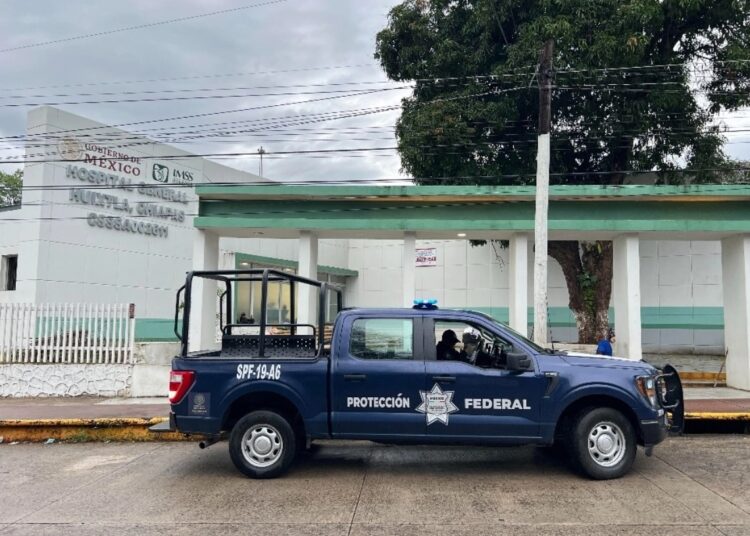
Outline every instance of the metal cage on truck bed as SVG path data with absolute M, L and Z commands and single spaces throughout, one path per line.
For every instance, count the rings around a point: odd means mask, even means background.
M 221 332 L 221 349 L 217 355 L 221 357 L 283 357 L 292 352 L 299 355 L 313 357 L 320 355 L 329 341 L 326 335 L 326 299 L 329 291 L 335 292 L 337 311 L 342 310 L 342 291 L 337 286 L 273 269 L 249 269 L 239 270 L 195 271 L 187 273 L 185 284 L 177 290 L 173 331 L 181 343 L 180 357 L 188 357 L 192 286 L 195 278 L 213 280 L 224 284 L 224 290 L 219 296 L 219 325 Z M 235 285 L 241 282 L 260 282 L 260 320 L 257 324 L 233 323 L 233 296 L 237 295 Z M 289 283 L 289 323 L 268 323 L 268 309 L 269 283 Z M 298 285 L 308 285 L 316 288 L 318 296 L 317 324 L 297 322 L 297 293 Z M 236 333 L 241 328 L 253 328 L 257 333 Z M 181 296 L 185 296 L 180 320 Z M 230 320 L 225 325 L 224 318 Z M 275 333 L 268 333 L 270 328 Z

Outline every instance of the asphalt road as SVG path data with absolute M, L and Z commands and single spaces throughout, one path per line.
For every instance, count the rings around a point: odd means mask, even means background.
M 750 436 L 696 436 L 670 440 L 658 448 L 651 459 L 639 453 L 633 473 L 617 481 L 595 482 L 571 474 L 562 461 L 540 448 L 391 447 L 361 443 L 325 443 L 298 463 L 285 478 L 258 482 L 243 477 L 231 466 L 225 442 L 203 451 L 189 443 L 0 445 L 0 535 L 17 534 L 50 535 L 164 535 L 248 534 L 267 535 L 387 535 L 474 536 L 508 534 L 515 536 L 622 535 L 675 536 L 750 535 Z

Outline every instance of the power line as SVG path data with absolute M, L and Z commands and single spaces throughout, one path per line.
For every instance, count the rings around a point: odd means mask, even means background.
M 496 92 L 488 92 L 463 95 L 432 100 L 427 102 L 417 104 L 420 106 L 425 106 L 437 104 L 443 102 L 454 101 L 485 96 L 498 93 Z M 5 158 L 5 163 L 21 163 L 19 162 L 13 162 L 12 159 L 19 157 L 10 156 Z M 109 127 L 101 126 L 103 127 L 93 127 L 89 129 L 77 129 L 80 130 L 96 130 L 102 128 L 113 128 Z M 525 90 L 526 88 L 511 88 L 503 91 L 508 91 Z M 194 156 L 183 155 L 185 156 L 173 156 L 173 158 L 189 158 Z M 148 139 L 140 144 L 149 144 L 154 143 Z M 317 100 L 326 100 L 340 97 L 328 97 Z M 266 107 L 273 107 L 291 103 L 283 103 L 278 105 L 270 105 Z M 44 162 L 40 160 L 27 160 L 30 162 Z M 377 89 L 379 90 L 372 90 L 372 92 L 378 92 L 383 90 Z M 210 115 L 214 114 L 217 112 L 212 112 L 207 114 Z M 394 105 L 394 109 L 400 107 Z M 62 131 L 59 131 L 54 134 L 58 134 Z M 265 107 L 255 107 L 258 108 L 267 108 Z M 384 110 L 380 109 L 378 113 Z M 196 114 L 199 115 L 207 115 L 205 114 Z M 311 101 L 303 101 L 307 103 Z
M 90 135 L 80 134 L 78 138 L 96 137 L 97 141 L 123 141 L 141 139 L 145 136 L 160 136 L 164 139 L 169 139 L 183 129 L 198 129 L 181 132 L 179 134 L 193 134 L 203 132 L 214 132 L 222 126 L 293 119 L 300 117 L 310 117 L 338 113 L 334 112 L 322 112 L 318 114 L 305 114 L 301 116 L 281 116 L 259 119 L 162 127 L 137 131 L 121 131 L 103 134 Z M 465 121 L 465 125 L 478 125 L 483 128 L 501 128 L 514 125 L 530 125 L 534 120 L 530 118 L 526 120 L 505 120 L 497 124 L 491 121 Z M 50 132 L 42 134 L 29 134 L 26 139 L 40 140 L 27 143 L 26 147 L 44 145 L 43 140 L 47 139 L 52 140 L 46 145 L 53 145 L 63 137 L 54 132 Z M 372 125 L 359 127 L 352 126 L 327 128 L 317 126 L 315 129 L 299 128 L 295 130 L 327 130 L 338 131 L 343 130 L 380 129 L 385 128 L 394 129 L 396 125 Z M 596 116 L 592 115 L 586 117 L 586 121 L 576 121 L 570 124 L 575 127 L 582 127 L 588 125 L 600 126 L 602 122 L 614 116 Z M 686 113 L 668 112 L 647 114 L 649 118 L 657 118 L 664 117 L 670 121 L 683 117 L 692 115 Z M 722 117 L 717 116 L 715 120 L 723 121 L 727 119 L 750 118 L 750 116 L 738 115 L 734 112 L 729 112 L 728 116 Z M 617 116 L 617 124 L 633 122 L 633 116 L 629 115 Z M 379 108 L 367 108 L 343 110 L 342 113 L 365 111 Z M 230 132 L 251 132 L 256 130 L 222 130 L 216 134 L 222 134 Z M 264 127 L 264 130 L 283 130 L 282 128 L 276 129 Z M 747 110 L 747 108 L 741 108 L 736 111 Z
M 90 93 L 62 93 L 47 95 L 38 94 L 26 95 L 14 95 L 0 96 L 0 99 L 52 98 L 53 97 L 73 97 L 131 95 L 145 95 L 208 92 L 239 91 L 267 89 L 296 89 L 353 86 L 393 84 L 398 83 L 387 80 L 379 81 L 360 81 L 329 83 L 292 84 L 250 86 L 219 87 L 217 88 L 189 88 L 167 89 L 144 90 L 128 91 L 115 91 Z M 408 88 L 413 88 L 413 85 L 409 85 Z
M 157 123 L 187 119 L 192 119 L 202 117 L 207 117 L 219 115 L 237 113 L 249 111 L 301 104 L 307 104 L 315 102 L 338 99 L 353 96 L 361 96 L 362 94 L 375 93 L 389 90 L 386 88 L 384 89 L 372 89 L 365 93 L 346 94 L 307 100 L 303 101 L 287 102 L 270 105 L 208 112 L 155 119 L 121 123 L 113 125 L 104 125 L 97 127 L 83 127 L 75 129 L 65 129 L 54 132 L 57 135 L 98 130 Z M 16 139 L 25 137 L 25 135 L 6 136 L 5 139 Z
M 0 107 L 58 106 L 63 105 L 104 104 L 114 104 L 156 102 L 194 100 L 207 100 L 233 98 L 266 97 L 305 95 L 332 94 L 348 93 L 348 96 L 353 96 L 369 94 L 374 91 L 370 89 L 353 89 L 348 89 L 293 92 L 263 93 L 225 94 L 215 95 L 195 95 L 185 96 L 151 97 L 71 101 L 48 101 L 17 103 L 0 103 Z M 411 89 L 413 86 L 396 86 L 398 87 L 382 88 L 375 90 L 380 92 L 406 89 Z
M 123 138 L 127 139 L 142 139 L 148 136 L 168 135 L 170 131 L 176 133 L 180 130 L 203 127 L 198 130 L 187 131 L 183 133 L 193 133 L 211 131 L 223 126 L 274 121 L 296 120 L 300 118 L 315 117 L 341 113 L 355 113 L 381 109 L 383 106 L 353 109 L 346 109 L 341 111 L 319 112 L 312 114 L 289 115 L 264 118 L 183 125 L 176 125 L 131 131 L 124 131 L 120 130 L 102 133 L 88 134 L 84 133 L 74 135 L 79 139 L 93 138 L 97 140 L 116 141 L 124 136 L 138 136 L 138 138 Z M 49 140 L 58 141 L 70 136 L 68 129 L 60 131 L 49 132 L 19 136 L 0 137 L 0 142 L 22 138 L 38 140 Z M 394 109 L 400 107 L 400 105 L 385 106 Z M 106 127 L 90 127 L 91 131 Z M 107 139 L 103 136 L 114 136 Z M 111 125 L 105 128 L 113 128 Z
M 181 22 L 238 11 L 285 2 L 286 0 L 270 0 L 265 2 L 205 13 L 189 16 L 126 27 L 97 32 L 64 38 L 34 43 L 2 49 L 0 49 L 0 53 L 8 52 L 51 45 L 78 40 L 135 30 L 159 26 Z
M 358 64 L 312 67 L 302 68 L 248 72 L 226 73 L 177 77 L 142 79 L 131 80 L 109 81 L 86 82 L 70 84 L 26 87 L 4 88 L 0 88 L 0 91 L 20 91 L 46 89 L 56 89 L 78 87 L 86 87 L 116 85 L 129 85 L 145 83 L 167 82 L 206 79 L 238 77 L 288 73 L 359 68 L 377 66 L 374 62 L 373 63 Z
M 348 113 L 332 112 L 299 116 L 302 119 L 295 119 L 292 121 L 272 123 L 271 127 L 285 124 L 290 125 L 308 124 L 312 123 L 365 116 L 398 109 L 401 106 L 389 106 L 383 107 L 366 108 L 361 111 L 347 112 Z M 131 143 L 117 145 L 113 148 L 119 149 L 123 149 L 145 145 L 151 145 L 156 142 L 141 137 L 137 137 L 132 139 L 142 140 Z M 56 153 L 37 153 L 33 155 L 27 155 L 35 158 L 41 156 L 48 156 Z M 263 126 L 253 129 L 256 131 L 262 131 L 269 126 Z M 187 137 L 183 140 L 188 140 L 192 137 Z M 201 136 L 194 136 L 191 138 L 198 138 Z M 13 157 L 3 157 L 7 159 Z M 311 117 L 310 119 L 304 119 Z
M 176 93 L 243 91 L 257 89 L 282 89 L 334 87 L 393 84 L 389 81 L 363 81 L 359 82 L 308 84 L 219 88 L 176 89 L 91 93 L 45 95 L 11 95 L 0 98 L 18 100 L 22 99 L 39 98 L 102 96 L 127 96 L 114 99 L 71 100 L 0 103 L 0 107 L 56 106 L 63 105 L 139 103 L 146 102 L 215 99 L 232 98 L 282 96 L 369 91 L 351 88 L 336 90 L 295 92 L 226 94 L 214 93 L 207 95 L 172 96 Z M 584 83 L 574 86 L 556 85 L 553 89 L 564 90 L 605 91 L 644 91 L 667 86 L 684 87 L 685 92 L 723 95 L 734 94 L 734 92 L 685 87 L 684 82 L 660 82 L 612 83 Z M 477 85 L 477 82 L 452 83 L 441 85 L 442 88 L 457 88 Z M 385 90 L 414 89 L 418 86 L 408 84 L 382 89 Z M 679 88 L 670 92 L 683 92 Z M 671 90 L 659 90 L 669 92 Z
M 103 96 L 174 93 L 251 90 L 264 89 L 291 89 L 310 88 L 372 85 L 395 84 L 408 84 L 408 88 L 414 88 L 416 83 L 431 83 L 445 87 L 460 87 L 481 83 L 473 76 L 471 80 L 460 82 L 468 77 L 453 77 L 448 78 L 420 79 L 407 82 L 402 82 L 390 80 L 359 80 L 340 82 L 334 82 L 299 84 L 281 84 L 271 85 L 198 88 L 156 89 L 141 90 L 73 93 L 62 93 L 47 95 L 34 94 L 30 95 L 12 95 L 0 96 L 0 99 L 49 98 L 56 97 L 89 96 Z M 516 76 L 520 81 L 527 75 Z
M 0 88 L 0 91 L 18 91 L 80 87 L 89 87 L 164 82 L 213 79 L 288 73 L 330 70 L 349 69 L 368 67 L 378 67 L 378 63 L 364 63 L 360 64 L 352 64 L 275 70 L 211 74 L 175 77 L 86 82 L 40 86 Z M 691 72 L 710 73 L 708 68 L 699 69 L 694 64 L 658 64 L 643 66 L 610 67 L 581 69 L 556 69 L 556 75 L 589 73 L 590 72 L 616 73 L 633 71 L 637 72 L 661 69 L 671 71 L 679 67 L 684 68 Z M 493 75 L 466 75 L 458 77 L 441 77 L 413 79 L 409 81 L 420 82 L 432 80 L 482 78 L 496 79 L 526 77 L 534 71 L 533 66 L 519 68 L 517 73 L 501 73 Z M 750 62 L 750 60 L 725 60 L 712 62 L 718 64 L 739 64 Z M 652 73 L 646 72 L 647 75 L 659 75 L 659 73 Z
M 580 141 L 631 138 L 635 141 L 641 139 L 651 139 L 657 136 L 680 134 L 694 134 L 696 130 L 688 128 L 673 128 L 661 127 L 661 132 L 645 132 L 641 129 L 623 130 L 608 134 L 577 135 L 569 129 L 561 129 L 556 132 L 555 141 Z M 519 134 L 507 133 L 493 139 L 460 142 L 425 144 L 415 147 L 420 148 L 480 146 L 496 146 L 520 144 L 535 144 L 537 139 L 529 134 L 517 133 Z M 35 158 L 50 155 L 55 153 L 38 153 L 25 156 L 23 163 L 58 162 L 74 162 L 69 159 L 41 160 Z M 213 134 L 220 137 L 256 135 L 266 134 L 259 129 L 249 129 Z M 165 140 L 174 143 L 206 142 L 210 141 L 228 143 L 221 140 L 206 140 L 207 135 Z M 304 143 L 334 141 L 340 141 L 332 138 L 321 140 L 313 140 L 309 138 L 295 140 L 266 138 L 266 142 L 293 143 L 297 142 Z M 191 158 L 204 156 L 223 157 L 224 153 L 210 153 L 205 155 L 176 155 L 144 157 L 144 159 L 153 158 Z M 392 137 L 349 138 L 348 141 L 367 141 L 392 140 Z M 720 130 L 717 134 L 750 132 L 747 128 Z M 96 160 L 123 160 L 119 157 L 103 157 Z M 9 159 L 21 157 L 15 156 L 7 156 L 7 163 L 21 163 Z M 614 148 L 611 144 L 600 147 L 602 151 Z M 282 154 L 278 152 L 266 151 L 270 156 Z M 117 149 L 128 148 L 128 144 L 113 147 Z M 587 146 L 586 150 L 590 152 L 598 148 Z M 396 147 L 374 149 L 377 150 L 390 150 Z M 135 143 L 129 145 L 141 145 L 141 143 Z M 625 145 L 620 147 L 629 147 Z

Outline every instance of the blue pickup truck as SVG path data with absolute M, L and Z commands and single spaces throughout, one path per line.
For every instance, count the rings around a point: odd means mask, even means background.
M 524 445 L 560 446 L 581 473 L 595 479 L 619 478 L 631 468 L 639 444 L 647 454 L 671 432 L 680 432 L 683 420 L 682 386 L 674 368 L 659 370 L 641 361 L 568 353 L 544 348 L 483 313 L 440 309 L 431 302 L 417 303 L 413 309 L 341 309 L 341 292 L 324 283 L 273 270 L 190 272 L 178 294 L 174 329 L 182 343 L 181 354 L 173 360 L 169 386 L 171 411 L 168 422 L 156 429 L 207 436 L 202 448 L 228 436 L 230 457 L 241 472 L 252 478 L 272 478 L 286 473 L 298 453 L 316 439 L 353 439 L 395 444 Z M 215 281 L 221 290 L 220 309 L 221 349 L 189 351 L 191 292 L 197 279 Z M 242 282 L 251 282 L 261 294 L 261 311 L 259 324 L 233 323 L 233 294 Z M 269 291 L 275 285 L 290 285 L 290 318 L 284 324 L 271 324 L 266 315 Z M 319 299 L 317 325 L 298 323 L 295 301 L 301 286 L 313 286 Z M 329 319 L 330 304 L 338 305 L 339 312 Z

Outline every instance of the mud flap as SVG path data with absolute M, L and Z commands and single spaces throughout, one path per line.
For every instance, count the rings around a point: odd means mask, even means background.
M 169 418 L 163 421 L 153 425 L 149 427 L 149 431 L 156 433 L 165 433 L 172 432 L 176 431 L 176 426 L 174 420 L 174 414 L 170 413 Z
M 657 390 L 661 405 L 665 410 L 669 426 L 669 432 L 674 435 L 681 435 L 684 429 L 684 397 L 682 384 L 677 371 L 673 366 L 668 364 L 663 367 L 662 373 L 659 377 L 659 384 Z

